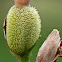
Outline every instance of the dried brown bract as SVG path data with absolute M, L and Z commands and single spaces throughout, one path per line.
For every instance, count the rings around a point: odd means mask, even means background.
M 43 45 L 40 48 L 37 56 L 36 62 L 56 62 L 56 60 L 58 56 L 61 55 L 62 52 L 62 47 L 60 47 L 60 35 L 59 35 L 59 31 L 55 29 L 51 33 L 48 37 L 44 42 Z M 58 51 L 60 51 L 58 52 Z M 60 54 L 59 53 L 60 52 Z M 57 53 L 58 52 L 58 53 Z

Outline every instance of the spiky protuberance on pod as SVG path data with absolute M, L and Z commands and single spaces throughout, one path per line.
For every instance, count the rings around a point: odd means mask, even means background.
M 8 45 L 13 52 L 19 54 L 21 54 L 26 51 L 33 46 L 36 42 L 39 36 L 41 29 L 41 21 L 39 16 L 38 13 L 35 8 L 31 7 L 24 6 L 22 9 L 17 8 L 14 4 L 13 8 L 12 6 L 8 13 L 7 18 L 7 30 L 6 28 L 7 36 L 7 41 Z

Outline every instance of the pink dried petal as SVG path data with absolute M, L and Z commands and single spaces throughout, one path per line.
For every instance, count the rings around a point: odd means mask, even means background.
M 6 28 L 7 18 L 5 18 L 3 26 L 4 34 L 5 40 L 6 38 Z

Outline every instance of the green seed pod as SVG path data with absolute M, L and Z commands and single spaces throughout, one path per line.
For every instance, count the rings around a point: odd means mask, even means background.
M 7 42 L 9 47 L 14 53 L 21 54 L 31 48 L 36 42 L 39 36 L 41 29 L 41 21 L 39 16 L 38 13 L 35 8 L 31 7 L 24 6 L 22 9 L 17 8 L 15 5 L 11 7 L 8 13 L 7 18 L 7 24 L 6 28 L 8 29 L 6 29 L 7 35 Z

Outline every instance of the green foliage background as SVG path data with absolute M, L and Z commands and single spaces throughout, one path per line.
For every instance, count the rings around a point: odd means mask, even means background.
M 31 62 L 35 62 L 36 58 L 36 54 L 37 54 L 39 48 L 42 44 L 49 34 L 53 29 L 58 29 L 60 32 L 61 40 L 62 38 L 62 0 L 31 0 L 31 6 L 32 6 L 36 7 L 39 13 L 40 17 L 42 21 L 42 23 L 41 36 L 42 36 L 40 40 L 38 40 L 38 41 L 35 45 L 30 52 L 31 53 L 27 53 L 24 57 L 25 58 L 21 60 L 23 60 L 23 62 L 28 62 L 26 61 L 29 57 L 29 61 Z M 15 58 L 10 52 L 5 42 L 3 31 L 3 23 L 6 16 L 8 12 L 8 11 L 13 4 L 14 6 L 14 1 L 12 0 L 0 0 L 0 62 L 17 62 L 17 60 Z M 62 62 L 62 58 L 58 58 L 57 62 Z

